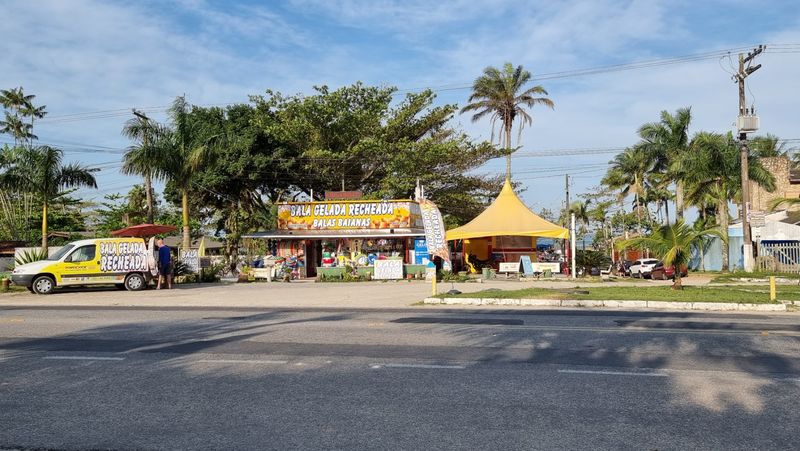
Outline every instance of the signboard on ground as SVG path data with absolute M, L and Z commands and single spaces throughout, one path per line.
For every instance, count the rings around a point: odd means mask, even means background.
M 200 259 L 198 249 L 189 249 L 187 250 L 181 250 L 180 256 L 180 260 L 186 265 L 189 270 L 194 273 L 198 273 L 200 269 Z
M 426 265 L 430 261 L 428 257 L 429 253 L 426 240 L 423 238 L 414 238 L 414 252 L 415 256 L 414 260 L 414 264 L 421 265 Z
M 526 275 L 533 275 L 534 271 L 533 270 L 532 262 L 530 256 L 526 255 L 522 255 L 520 259 L 520 265 L 521 263 L 523 269 L 523 273 Z
M 373 278 L 377 280 L 394 280 L 403 278 L 403 259 L 388 259 L 386 260 L 376 260 L 374 264 L 374 273 Z
M 309 202 L 282 204 L 278 206 L 278 230 L 326 230 L 371 229 L 421 228 L 422 224 L 419 206 L 416 202 L 406 201 L 334 201 L 330 202 Z
M 515 273 L 519 272 L 519 266 L 520 266 L 519 262 L 511 262 L 513 263 L 506 262 L 502 262 L 504 263 L 499 263 L 499 272 L 502 273 Z

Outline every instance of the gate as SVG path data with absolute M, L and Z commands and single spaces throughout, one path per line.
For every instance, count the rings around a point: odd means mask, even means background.
M 757 263 L 758 270 L 763 271 L 790 273 L 800 274 L 800 242 L 791 242 L 773 243 L 768 242 L 764 243 L 759 243 Z

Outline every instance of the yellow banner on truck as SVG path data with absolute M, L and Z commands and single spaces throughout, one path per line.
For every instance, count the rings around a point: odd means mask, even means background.
M 278 229 L 287 230 L 317 230 L 413 228 L 422 226 L 421 212 L 418 203 L 410 201 L 335 201 L 331 202 L 312 202 L 283 204 L 278 206 Z

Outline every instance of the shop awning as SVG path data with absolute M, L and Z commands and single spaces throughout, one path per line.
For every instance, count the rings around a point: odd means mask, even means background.
M 569 235 L 568 229 L 561 227 L 542 218 L 534 213 L 518 198 L 507 179 L 499 195 L 491 205 L 473 220 L 463 226 L 447 231 L 445 236 L 448 241 L 453 240 L 497 236 L 523 236 L 557 238 L 568 239 Z
M 243 238 L 280 239 L 319 239 L 350 238 L 395 238 L 424 236 L 424 229 L 399 228 L 397 229 L 343 229 L 321 230 L 276 230 L 260 232 L 244 235 Z

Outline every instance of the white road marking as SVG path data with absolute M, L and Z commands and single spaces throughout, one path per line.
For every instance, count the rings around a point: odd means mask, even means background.
M 119 361 L 126 359 L 123 357 L 116 357 L 94 356 L 44 356 L 43 359 L 54 360 L 94 360 L 115 361 Z
M 373 364 L 369 366 L 373 369 L 388 368 L 408 368 L 431 369 L 465 369 L 465 366 L 457 365 L 446 365 L 424 364 L 399 364 L 388 363 L 384 364 Z
M 580 370 L 562 369 L 557 370 L 559 373 L 580 374 L 588 374 L 611 375 L 634 376 L 659 377 L 669 377 L 669 375 L 664 373 L 644 372 L 632 372 L 614 371 L 592 370 Z
M 210 363 L 233 364 L 286 364 L 289 362 L 285 360 L 256 360 L 234 359 L 201 359 L 196 362 L 203 363 Z

